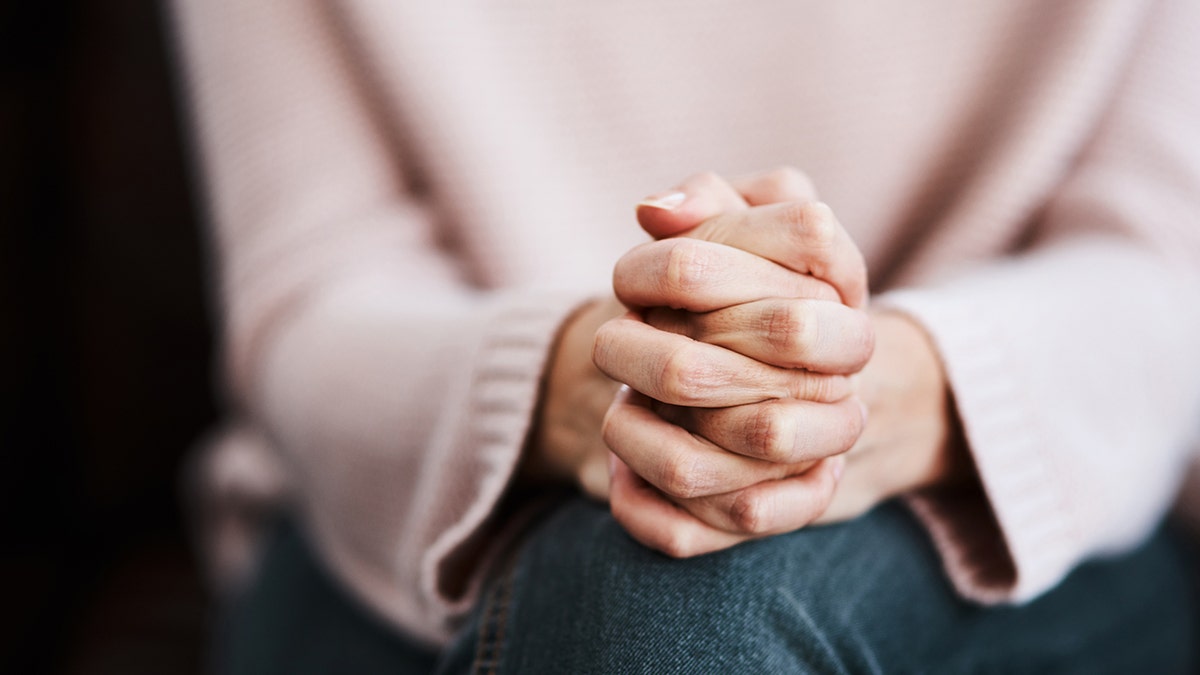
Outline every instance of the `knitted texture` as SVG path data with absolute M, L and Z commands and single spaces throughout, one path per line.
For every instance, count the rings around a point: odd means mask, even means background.
M 176 12 L 214 224 L 228 379 L 241 416 L 271 439 L 314 540 L 340 577 L 377 612 L 431 643 L 443 643 L 479 589 L 479 571 L 504 535 L 489 519 L 517 465 L 557 327 L 581 301 L 606 293 L 615 259 L 644 239 L 631 215 L 637 200 L 703 168 L 733 175 L 788 163 L 807 171 L 865 253 L 878 305 L 905 312 L 923 325 L 941 352 L 983 488 L 975 496 L 911 498 L 963 596 L 986 602 L 1025 601 L 1050 587 L 1083 558 L 1136 545 L 1169 507 L 1200 424 L 1200 77 L 1200 3 L 1185 0 L 848 3 L 791 1 L 409 2 L 374 0 L 176 0 Z M 458 573 L 468 543 L 493 544 L 462 574 Z

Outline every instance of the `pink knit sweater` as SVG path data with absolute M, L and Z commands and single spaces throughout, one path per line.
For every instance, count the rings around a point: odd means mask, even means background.
M 244 432 L 268 437 L 286 471 L 291 496 L 329 565 L 369 605 L 417 637 L 441 643 L 476 595 L 482 561 L 464 552 L 503 536 L 488 519 L 505 491 L 530 425 L 547 351 L 564 317 L 587 298 L 606 293 L 615 259 L 644 238 L 631 215 L 638 199 L 702 168 L 732 175 L 789 163 L 807 171 L 861 247 L 869 264 L 876 303 L 907 313 L 930 331 L 944 360 L 987 500 L 909 499 L 942 552 L 949 576 L 964 596 L 986 602 L 1023 601 L 1051 587 L 1081 559 L 1136 545 L 1171 506 L 1200 429 L 1200 8 L 1195 0 L 997 0 L 855 3 L 782 1 L 438 2 L 383 0 L 177 0 L 177 12 L 215 225 L 229 381 Z M 249 463 L 232 473 L 269 471 Z

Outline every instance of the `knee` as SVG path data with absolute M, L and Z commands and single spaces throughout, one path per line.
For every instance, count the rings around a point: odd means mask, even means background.
M 555 658 L 579 658 L 578 664 L 603 665 L 621 673 L 656 663 L 654 670 L 670 670 L 672 661 L 696 669 L 708 665 L 717 670 L 811 670 L 836 673 L 848 668 L 840 646 L 855 641 L 849 637 L 861 624 L 846 597 L 862 597 L 861 575 L 867 567 L 890 564 L 880 554 L 881 542 L 867 531 L 881 526 L 868 520 L 845 527 L 821 528 L 753 542 L 707 556 L 683 560 L 671 559 L 635 543 L 601 507 L 581 502 L 567 507 L 538 530 L 521 554 L 514 586 L 513 624 L 523 651 L 556 654 Z

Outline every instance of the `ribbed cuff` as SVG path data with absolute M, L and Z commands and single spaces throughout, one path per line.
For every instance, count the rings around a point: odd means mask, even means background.
M 1046 455 L 1047 443 L 1024 399 L 1018 365 L 1022 360 L 1005 336 L 1003 309 L 983 303 L 969 291 L 942 288 L 898 291 L 880 297 L 873 307 L 902 312 L 921 324 L 935 342 L 945 369 L 982 489 L 909 496 L 909 505 L 928 530 L 943 559 L 949 577 L 961 596 L 983 603 L 1017 603 L 1031 599 L 1056 584 L 1071 569 L 1076 538 L 1056 484 L 1056 477 Z
M 520 528 L 491 519 L 511 483 L 529 433 L 550 351 L 565 319 L 591 296 L 581 292 L 545 291 L 506 295 L 491 306 L 490 319 L 474 361 L 467 406 L 456 438 L 448 445 L 465 455 L 462 459 L 470 464 L 460 474 L 448 473 L 444 478 L 446 493 L 462 495 L 469 500 L 460 517 L 439 535 L 424 556 L 421 566 L 421 592 L 447 622 L 469 610 L 493 560 Z M 466 583 L 457 594 L 446 594 L 448 567 L 462 562 L 463 554 L 479 556 L 470 562 Z M 473 485 L 462 485 L 460 481 L 477 477 Z

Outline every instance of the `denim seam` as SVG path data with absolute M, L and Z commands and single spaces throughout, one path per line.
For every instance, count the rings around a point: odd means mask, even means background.
M 484 610 L 474 665 L 472 672 L 476 675 L 497 675 L 505 638 L 512 595 L 513 577 L 515 573 L 515 565 L 511 565 L 498 579 L 495 587 L 489 592 Z
M 481 617 L 476 649 L 471 672 L 475 675 L 480 675 L 483 671 L 483 664 L 485 661 L 485 651 L 489 649 L 488 635 L 495 603 L 494 590 L 490 590 L 487 594 L 486 600 Z
M 498 625 L 496 634 L 494 651 L 496 656 L 493 667 L 490 675 L 495 675 L 496 667 L 500 662 L 500 655 L 505 645 L 507 622 L 510 612 L 512 594 L 513 578 L 513 572 L 510 572 L 505 578 L 502 588 L 503 593 L 499 604 L 500 612 Z

